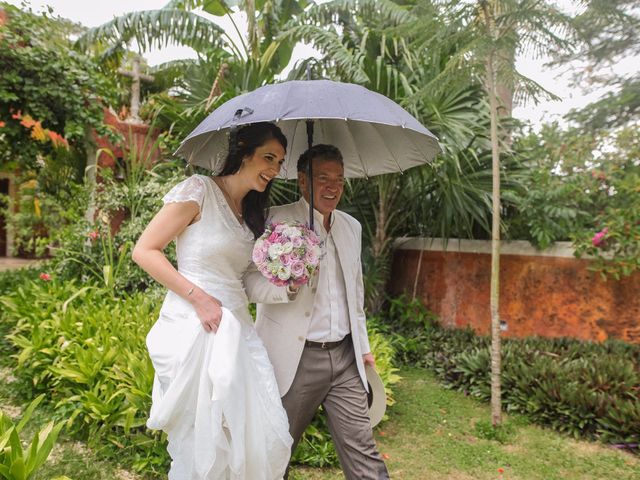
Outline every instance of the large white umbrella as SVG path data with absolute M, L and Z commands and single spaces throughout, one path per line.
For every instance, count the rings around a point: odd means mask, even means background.
M 268 85 L 229 100 L 214 111 L 182 142 L 175 154 L 185 158 L 190 164 L 205 167 L 216 173 L 222 170 L 228 144 L 228 130 L 234 127 L 264 121 L 273 122 L 279 126 L 289 141 L 287 153 L 280 177 L 292 179 L 297 177 L 297 161 L 300 155 L 314 144 L 330 144 L 339 148 L 343 156 L 346 177 L 357 178 L 404 171 L 412 167 L 430 162 L 441 150 L 436 137 L 403 108 L 389 98 L 358 85 L 324 80 L 287 81 Z M 310 202 L 310 222 L 313 227 L 312 202 Z
M 280 127 L 289 141 L 285 163 L 281 173 L 283 178 L 297 178 L 296 165 L 299 155 L 308 149 L 307 120 L 313 120 L 313 144 L 331 144 L 339 148 L 344 157 L 345 176 L 350 178 L 367 177 L 387 173 L 399 172 L 430 162 L 441 150 L 436 137 L 405 110 L 389 98 L 358 85 L 325 80 L 287 81 L 268 85 L 229 100 L 214 111 L 182 142 L 176 154 L 184 157 L 191 164 L 208 168 L 216 172 L 221 170 L 228 143 L 227 131 L 230 127 L 265 121 L 274 122 Z

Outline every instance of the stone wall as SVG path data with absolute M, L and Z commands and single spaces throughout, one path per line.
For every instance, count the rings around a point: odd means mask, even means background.
M 538 251 L 527 242 L 503 242 L 501 258 L 500 316 L 506 323 L 505 336 L 514 337 L 539 336 L 558 337 L 565 336 L 597 341 L 614 338 L 640 344 L 640 274 L 619 281 L 602 279 L 599 274 L 588 270 L 589 260 L 574 258 L 573 251 L 568 243 L 560 243 L 550 250 Z M 449 240 L 446 250 L 440 239 L 402 239 L 397 242 L 392 271 L 391 291 L 396 294 L 405 291 L 422 299 L 429 309 L 438 315 L 444 325 L 454 327 L 470 326 L 479 333 L 488 334 L 490 327 L 489 295 L 490 291 L 490 241 Z

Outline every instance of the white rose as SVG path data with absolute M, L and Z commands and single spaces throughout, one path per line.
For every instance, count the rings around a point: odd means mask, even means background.
M 293 246 L 292 242 L 287 242 L 282 245 L 282 251 L 284 254 L 288 254 L 292 252 L 293 248 Z
M 269 257 L 272 259 L 277 259 L 283 253 L 283 249 L 281 244 L 275 243 L 271 245 L 270 244 L 268 251 Z
M 285 235 L 290 238 L 299 237 L 301 236 L 301 232 L 299 228 L 295 227 L 289 227 L 282 233 Z
M 277 274 L 278 278 L 281 280 L 287 280 L 289 279 L 291 275 L 291 271 L 290 267 L 286 266 L 282 265 L 284 266 L 281 266 Z

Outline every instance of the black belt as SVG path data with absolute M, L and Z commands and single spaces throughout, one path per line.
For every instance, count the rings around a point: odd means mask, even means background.
M 338 341 L 326 342 L 318 342 L 307 340 L 305 340 L 305 347 L 322 349 L 329 350 L 337 347 L 350 338 L 352 334 L 347 334 L 344 338 Z

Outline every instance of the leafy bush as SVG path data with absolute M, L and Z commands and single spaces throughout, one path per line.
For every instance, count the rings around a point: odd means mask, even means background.
M 640 347 L 613 340 L 602 343 L 585 342 L 566 338 L 553 339 L 532 337 L 525 339 L 504 339 L 502 351 L 502 394 L 503 408 L 510 411 L 522 413 L 535 422 L 576 437 L 595 438 L 607 443 L 640 444 Z M 445 329 L 431 322 L 433 316 L 405 299 L 396 301 L 395 317 L 389 320 L 394 326 L 394 342 L 400 359 L 417 359 L 416 363 L 432 370 L 443 385 L 488 402 L 490 398 L 490 338 L 476 335 L 472 330 Z M 416 337 L 421 342 L 416 346 Z
M 20 437 L 22 431 L 37 406 L 44 399 L 44 394 L 33 400 L 27 408 L 18 424 L 14 424 L 9 417 L 0 410 L 0 475 L 7 480 L 29 480 L 47 459 L 64 424 L 60 423 L 56 424 L 52 421 L 46 424 L 40 431 L 35 433 L 26 452 L 24 451 Z
M 584 135 L 584 129 L 573 127 L 563 131 L 557 124 L 543 126 L 541 131 L 516 139 L 515 148 L 519 160 L 526 168 L 527 174 L 523 176 L 524 188 L 512 198 L 516 207 L 509 207 L 505 217 L 506 237 L 527 239 L 542 249 L 559 240 L 573 240 L 577 257 L 586 256 L 594 259 L 591 267 L 606 277 L 619 278 L 640 270 L 640 198 L 638 187 L 640 180 L 640 133 L 636 127 L 627 127 L 611 131 L 601 131 L 594 135 Z M 514 194 L 507 192 L 509 198 Z
M 48 401 L 55 405 L 56 415 L 65 420 L 70 431 L 88 439 L 90 445 L 97 446 L 107 442 L 119 450 L 125 449 L 135 460 L 134 469 L 164 470 L 168 460 L 161 434 L 147 430 L 145 425 L 151 401 L 150 395 L 154 375 L 152 366 L 145 349 L 145 335 L 157 317 L 158 296 L 152 292 L 140 293 L 124 298 L 113 297 L 113 291 L 90 283 L 81 286 L 74 282 L 60 282 L 55 279 L 48 282 L 41 281 L 25 284 L 0 299 L 5 318 L 16 325 L 9 338 L 14 347 L 17 366 L 13 372 L 23 385 L 28 385 L 33 393 L 46 393 Z
M 69 430 L 88 439 L 90 444 L 96 446 L 105 441 L 119 450 L 123 449 L 131 454 L 136 470 L 165 471 L 168 459 L 162 435 L 148 430 L 144 426 L 151 403 L 150 397 L 154 373 L 145 348 L 145 337 L 156 317 L 162 294 L 159 289 L 117 298 L 113 290 L 91 282 L 80 285 L 73 281 L 64 281 L 54 275 L 50 281 L 34 279 L 32 273 L 17 282 L 13 290 L 0 297 L 3 324 L 10 326 L 12 333 L 8 336 L 17 364 L 14 373 L 28 391 L 25 395 L 46 392 L 48 401 L 54 404 L 58 416 L 66 420 Z M 305 433 L 293 460 L 311 465 L 337 465 L 337 459 L 324 416 L 319 414 Z M 389 405 L 394 403 L 391 385 L 399 380 L 392 365 L 394 353 L 391 343 L 379 330 L 374 319 L 370 328 L 370 340 L 380 374 L 386 385 Z M 11 278 L 22 278 L 12 273 Z
M 184 177 L 183 171 L 176 163 L 166 162 L 158 165 L 151 170 L 140 172 L 135 183 L 125 183 L 116 178 L 113 171 L 109 169 L 101 170 L 102 181 L 96 194 L 95 207 L 99 213 L 94 223 L 81 218 L 58 231 L 55 238 L 53 252 L 53 268 L 60 279 L 70 280 L 79 279 L 95 281 L 121 292 L 131 292 L 151 287 L 156 283 L 130 259 L 131 249 L 146 226 L 162 205 L 162 197 L 172 186 Z M 170 260 L 175 260 L 173 244 L 165 250 Z M 116 227 L 116 218 L 124 218 L 123 222 Z

